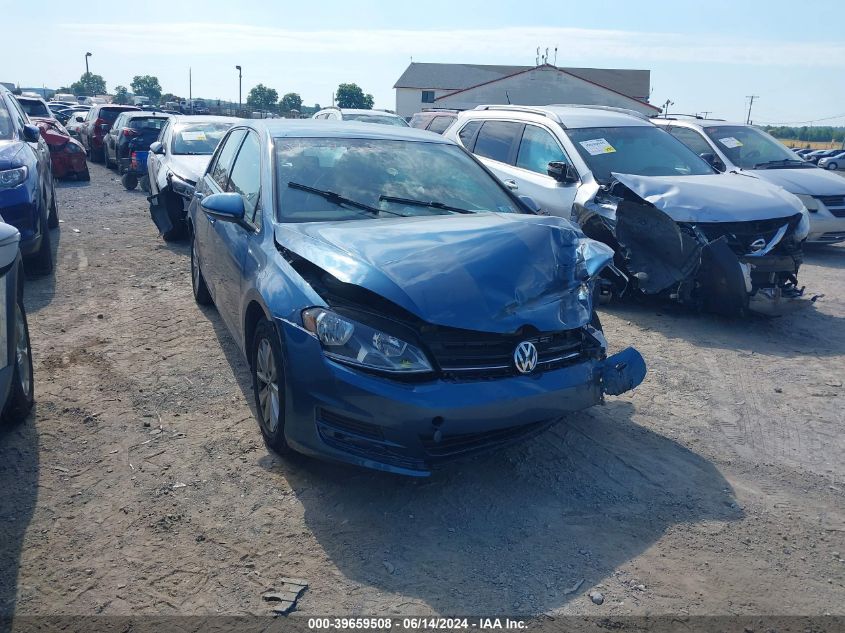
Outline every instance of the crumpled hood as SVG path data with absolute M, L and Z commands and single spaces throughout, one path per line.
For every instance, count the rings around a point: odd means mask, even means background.
M 17 155 L 23 147 L 23 142 L 16 140 L 0 140 L 0 170 L 8 169 L 19 166 L 19 160 L 17 159 Z
M 762 180 L 782 187 L 787 191 L 793 194 L 820 196 L 836 196 L 845 195 L 845 179 L 835 173 L 816 167 L 811 168 L 751 170 L 746 172 Z
M 176 155 L 170 154 L 167 166 L 170 171 L 181 178 L 186 178 L 195 183 L 202 177 L 211 159 L 212 155 Z
M 790 217 L 803 211 L 803 205 L 794 195 L 751 176 L 730 172 L 722 174 L 668 177 L 660 176 L 642 176 L 612 173 L 613 177 L 640 197 L 678 222 L 737 222 Z
M 513 332 L 525 325 L 531 325 L 541 331 L 555 331 L 580 327 L 589 321 L 592 311 L 591 298 L 580 300 L 575 275 L 576 250 L 583 233 L 567 221 L 557 217 L 484 213 L 486 214 L 380 219 L 326 223 L 280 224 L 275 227 L 276 240 L 280 246 L 311 262 L 343 282 L 363 287 L 387 299 L 432 324 L 479 331 L 503 333 Z

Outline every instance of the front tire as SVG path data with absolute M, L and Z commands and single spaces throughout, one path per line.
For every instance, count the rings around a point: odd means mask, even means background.
M 28 415 L 34 405 L 34 391 L 33 368 L 29 334 L 25 311 L 23 305 L 22 299 L 19 295 L 16 303 L 15 316 L 15 354 L 14 367 L 10 389 L 2 414 L 2 421 L 7 424 L 21 421 Z
M 260 430 L 267 445 L 274 451 L 280 454 L 289 453 L 290 449 L 285 438 L 284 403 L 285 384 L 282 360 L 281 344 L 277 331 L 271 322 L 263 319 L 257 324 L 250 350 L 250 361 L 255 402 L 257 410 Z
M 211 305 L 213 301 L 201 270 L 197 253 L 196 240 L 192 235 L 191 246 L 191 273 L 193 294 L 196 302 L 201 305 Z
M 827 168 L 827 169 L 832 170 L 837 170 L 838 168 L 838 164 L 836 163 L 828 163 Z

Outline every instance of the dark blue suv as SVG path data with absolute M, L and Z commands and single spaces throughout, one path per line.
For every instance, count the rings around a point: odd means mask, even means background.
M 6 88 L 0 86 L 0 215 L 3 221 L 16 227 L 21 235 L 20 248 L 26 268 L 31 272 L 45 275 L 53 271 L 53 263 L 49 229 L 58 227 L 58 216 L 49 150 L 37 126 L 32 125 L 15 98 Z

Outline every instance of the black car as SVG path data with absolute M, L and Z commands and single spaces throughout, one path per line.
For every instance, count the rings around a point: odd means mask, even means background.
M 171 116 L 158 112 L 136 111 L 128 111 L 120 114 L 103 140 L 104 158 L 105 165 L 110 168 L 117 167 L 118 173 L 123 174 L 130 164 L 132 151 L 148 151 L 150 144 L 157 140 L 162 129 Z

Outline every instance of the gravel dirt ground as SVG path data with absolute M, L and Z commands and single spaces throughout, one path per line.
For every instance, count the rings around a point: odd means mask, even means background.
M 281 459 L 265 450 L 253 413 L 248 371 L 216 311 L 198 307 L 191 296 L 188 246 L 164 244 L 150 220 L 144 193 L 124 191 L 113 172 L 91 165 L 92 183 L 62 183 L 58 188 L 61 225 L 55 233 L 56 275 L 27 281 L 26 294 L 35 362 L 37 407 L 28 422 L 0 431 L 0 614 L 268 614 L 262 593 L 285 577 L 304 578 L 310 585 L 296 609 L 304 615 L 451 614 L 845 614 L 845 246 L 809 250 L 801 276 L 810 293 L 826 295 L 810 308 L 780 319 L 728 320 L 657 305 L 617 305 L 601 313 L 613 349 L 633 344 L 643 352 L 651 371 L 640 389 L 589 411 L 568 417 L 547 432 L 513 448 L 445 467 L 427 480 L 406 479 L 298 458 Z M 602 592 L 603 605 L 593 604 L 588 593 Z

